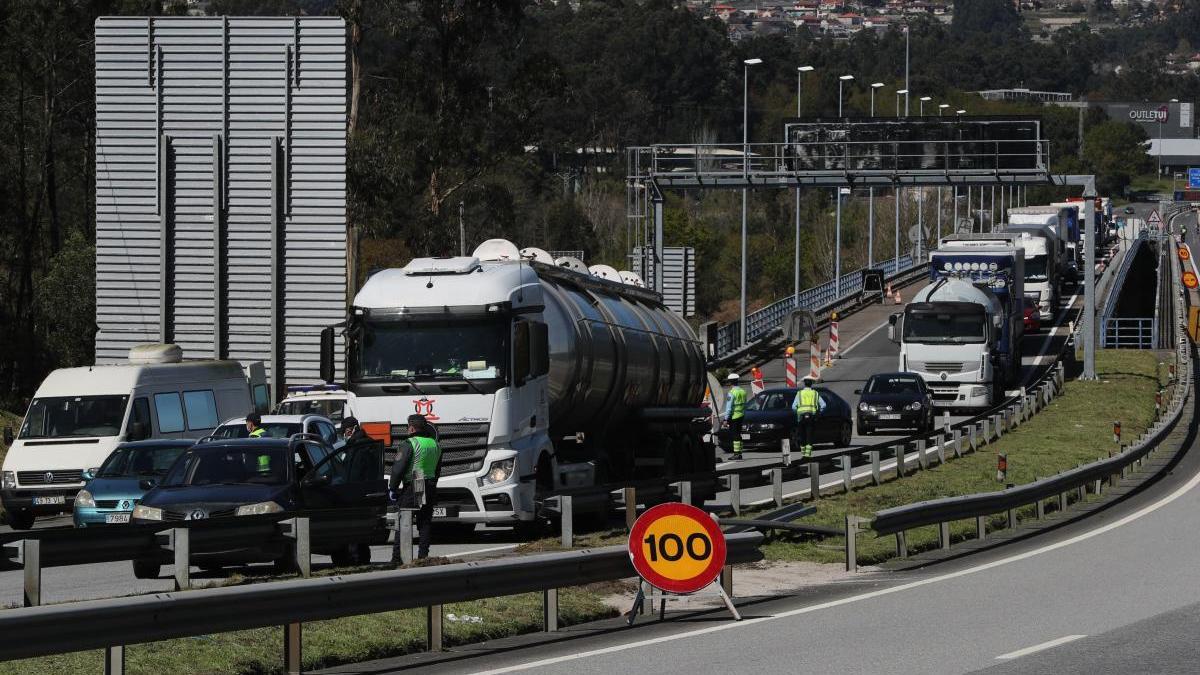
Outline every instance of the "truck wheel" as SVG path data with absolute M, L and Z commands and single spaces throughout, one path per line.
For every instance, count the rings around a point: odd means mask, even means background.
M 7 523 L 15 530 L 28 530 L 32 528 L 35 518 L 31 511 L 6 511 Z
M 133 560 L 132 564 L 134 576 L 139 579 L 154 579 L 160 577 L 161 565 L 155 562 L 146 560 Z

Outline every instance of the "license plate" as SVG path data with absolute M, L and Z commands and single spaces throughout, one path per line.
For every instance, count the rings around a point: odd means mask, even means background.
M 743 441 L 747 441 L 751 439 L 751 435 L 747 433 L 748 434 L 741 434 L 741 438 Z
M 65 496 L 61 495 L 57 495 L 55 496 L 42 496 L 33 498 L 33 505 L 61 505 L 65 504 Z
M 901 414 L 880 414 L 878 418 L 885 420 L 897 420 L 901 419 Z
M 435 507 L 433 510 L 433 517 L 447 517 L 447 511 L 446 507 Z
M 130 515 L 129 511 L 124 513 L 111 513 L 105 515 L 105 523 L 112 524 L 130 523 Z

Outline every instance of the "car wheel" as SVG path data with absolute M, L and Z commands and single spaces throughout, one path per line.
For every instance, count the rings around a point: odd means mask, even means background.
M 856 426 L 857 435 L 862 436 L 868 436 L 872 434 L 874 430 L 870 425 L 866 424 L 861 421 L 859 421 Z
M 845 421 L 842 426 L 841 433 L 838 440 L 838 447 L 849 447 L 852 441 L 852 427 L 850 421 Z
M 142 560 L 133 560 L 132 565 L 135 578 L 142 579 L 154 579 L 160 576 L 161 564 L 152 561 Z
M 15 530 L 28 530 L 32 528 L 35 518 L 31 511 L 6 511 L 7 523 Z
M 344 567 L 354 564 L 353 557 L 351 550 L 351 545 L 341 547 L 330 553 L 330 557 L 332 564 L 336 567 Z

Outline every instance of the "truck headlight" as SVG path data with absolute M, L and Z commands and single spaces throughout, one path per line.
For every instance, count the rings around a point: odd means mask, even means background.
M 76 507 L 95 508 L 96 504 L 92 494 L 88 490 L 84 489 L 78 492 L 75 498 L 75 502 L 74 503 Z
M 922 404 L 919 402 L 914 402 L 904 407 L 908 410 L 914 411 L 918 411 L 922 409 Z
M 971 388 L 971 396 L 976 397 L 985 396 L 987 393 L 987 387 L 981 387 L 977 386 Z
M 513 474 L 515 470 L 515 458 L 510 458 L 493 462 L 488 469 L 485 475 L 478 479 L 480 486 L 494 485 L 506 482 Z
M 16 476 L 15 472 L 9 471 L 4 471 L 2 475 L 2 489 L 16 489 Z
M 284 510 L 281 505 L 273 501 L 238 506 L 235 512 L 235 516 L 260 515 L 282 512 Z
M 163 518 L 163 513 L 162 509 L 138 504 L 134 509 L 131 517 L 132 519 L 161 521 Z

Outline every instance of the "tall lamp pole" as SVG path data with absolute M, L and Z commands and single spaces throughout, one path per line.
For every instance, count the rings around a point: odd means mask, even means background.
M 943 235 L 943 225 L 942 227 L 944 204 L 943 189 L 940 185 L 938 188 L 938 226 L 938 241 L 940 246 L 940 240 Z M 949 108 L 949 104 L 938 104 L 938 116 L 942 118 L 944 109 Z M 957 200 L 957 187 L 955 187 L 953 193 L 954 200 Z
M 840 118 L 843 114 L 843 86 L 846 82 L 854 80 L 854 76 L 848 74 L 846 75 L 839 76 L 839 85 L 838 108 L 838 115 Z
M 919 102 L 920 104 L 919 108 L 920 112 L 920 116 L 923 117 L 924 115 L 924 104 L 932 99 L 930 96 L 924 96 L 919 98 Z
M 840 244 L 841 236 L 841 197 L 843 188 L 849 193 L 849 189 L 839 187 L 836 191 L 835 248 L 835 297 L 840 298 L 840 274 L 841 248 Z M 841 118 L 843 114 L 843 84 L 854 80 L 854 76 L 849 74 L 839 76 L 838 115 Z
M 740 341 L 739 346 L 744 346 L 747 341 L 747 242 L 748 235 L 747 228 L 747 204 L 748 194 L 747 189 L 743 187 L 742 192 L 741 227 L 741 256 L 740 299 Z M 749 156 L 748 145 L 748 72 L 750 66 L 761 64 L 763 60 L 756 58 L 744 59 L 744 94 L 743 117 L 743 173 L 748 169 Z
M 795 191 L 795 241 L 794 264 L 794 303 L 798 308 L 801 279 L 801 250 L 800 246 L 801 238 L 800 222 L 801 218 L 801 189 L 797 187 Z M 798 73 L 797 82 L 797 119 L 802 117 L 802 83 L 804 74 L 815 69 L 811 66 L 801 66 L 797 68 Z
M 868 193 L 868 268 L 873 267 L 873 242 L 874 222 L 873 199 L 874 187 L 869 187 Z M 875 82 L 870 85 L 870 115 L 873 119 L 875 115 L 875 98 L 876 90 L 885 86 L 883 82 Z
M 897 184 L 894 188 L 895 215 L 894 252 L 896 266 L 895 270 L 899 271 L 900 235 L 900 189 Z M 897 90 L 896 109 L 896 116 L 900 118 L 900 96 L 903 95 L 907 104 L 908 88 Z

